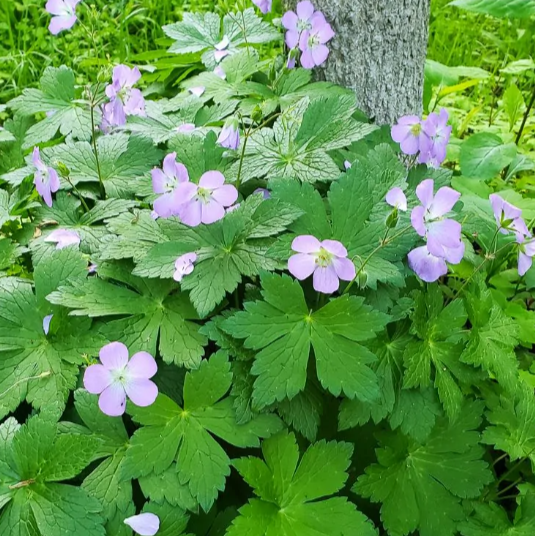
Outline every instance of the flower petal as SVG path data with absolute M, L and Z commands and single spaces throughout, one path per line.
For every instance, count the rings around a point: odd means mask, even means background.
M 99 398 L 99 407 L 102 411 L 104 413 L 109 416 L 120 416 L 124 414 L 126 407 L 126 394 L 123 386 L 119 383 L 112 383 L 103 391 Z
M 348 255 L 347 249 L 339 241 L 333 240 L 325 240 L 321 242 L 321 247 L 327 251 L 339 257 L 347 257 Z
M 412 210 L 411 215 L 411 223 L 413 227 L 418 234 L 423 237 L 425 236 L 427 231 L 424 220 L 425 210 L 424 206 L 418 205 Z
M 127 347 L 122 342 L 112 342 L 102 347 L 99 353 L 100 360 L 105 367 L 110 370 L 121 369 L 127 365 L 129 356 Z
M 433 201 L 434 185 L 433 179 L 426 179 L 419 184 L 416 188 L 416 194 L 425 209 L 429 209 Z
M 215 189 L 212 193 L 212 198 L 225 207 L 230 206 L 237 200 L 238 196 L 238 192 L 235 186 L 228 184 Z
M 518 273 L 521 277 L 524 276 L 531 267 L 533 262 L 532 257 L 531 257 L 520 251 L 519 250 L 518 267 Z
M 336 271 L 333 265 L 325 267 L 318 266 L 314 272 L 313 279 L 313 286 L 316 291 L 326 294 L 331 294 L 337 291 L 339 287 L 339 279 L 336 273 Z
M 288 261 L 288 269 L 291 274 L 299 280 L 303 280 L 311 276 L 316 268 L 315 256 L 303 253 L 299 253 L 290 257 Z
M 110 371 L 107 368 L 100 364 L 95 364 L 88 367 L 84 372 L 83 383 L 86 390 L 92 394 L 101 394 L 106 388 L 110 386 L 113 381 Z
M 201 212 L 202 214 L 201 219 L 202 223 L 206 224 L 210 224 L 220 220 L 225 216 L 225 210 L 223 206 L 217 201 L 215 199 L 211 199 L 207 204 L 201 204 Z
M 67 30 L 73 27 L 77 20 L 77 15 L 71 16 L 57 16 L 52 18 L 49 24 L 49 30 L 53 35 L 57 35 L 62 31 Z
M 447 274 L 448 269 L 446 263 L 443 258 L 436 257 L 430 254 L 426 246 L 422 246 L 411 251 L 408 255 L 408 263 L 411 269 L 425 282 L 433 282 L 437 280 L 442 276 Z
M 386 196 L 386 201 L 390 206 L 395 207 L 402 211 L 407 211 L 407 200 L 405 195 L 403 191 L 399 187 L 395 187 L 390 189 Z
M 158 388 L 154 382 L 148 379 L 137 378 L 126 382 L 125 389 L 126 393 L 131 401 L 136 405 L 142 407 L 147 407 L 154 403 L 158 395 Z
M 428 232 L 427 233 L 428 241 L 432 239 L 440 242 L 443 246 L 451 248 L 457 247 L 461 236 L 461 224 L 454 220 L 447 219 L 429 223 L 428 223 L 427 228 Z
M 290 30 L 286 32 L 285 40 L 286 44 L 289 49 L 293 49 L 297 47 L 299 43 L 299 32 L 295 30 Z
M 183 223 L 189 226 L 195 227 L 201 224 L 202 218 L 202 203 L 199 201 L 192 200 L 181 206 L 179 216 Z
M 329 55 L 329 50 L 327 46 L 323 44 L 321 44 L 312 48 L 311 51 L 313 60 L 316 66 L 322 65 L 327 59 Z
M 301 59 L 300 59 L 302 67 L 307 69 L 311 69 L 315 66 L 311 50 L 307 49 L 302 52 Z
M 301 235 L 294 239 L 291 245 L 291 250 L 301 253 L 317 253 L 320 251 L 321 245 L 320 241 L 315 237 L 311 235 Z
M 455 190 L 449 187 L 442 187 L 436 193 L 430 207 L 430 214 L 432 218 L 438 218 L 443 216 L 452 210 L 453 207 L 460 198 L 461 194 Z
M 218 188 L 222 186 L 225 182 L 225 177 L 221 172 L 217 171 L 208 171 L 202 175 L 199 181 L 199 186 L 203 188 L 212 189 Z
M 314 13 L 314 6 L 312 2 L 308 0 L 304 0 L 297 3 L 296 10 L 298 18 L 304 21 L 306 21 L 310 19 Z
M 290 31 L 294 31 L 296 34 L 297 32 L 298 17 L 297 14 L 292 11 L 287 11 L 283 16 L 281 21 L 284 28 Z
M 344 258 L 335 258 L 332 262 L 337 275 L 341 280 L 347 281 L 351 281 L 355 278 L 356 274 L 356 269 L 354 263 L 350 259 Z
M 154 201 L 153 207 L 158 216 L 163 218 L 167 218 L 177 214 L 179 209 L 181 205 L 177 201 L 175 193 L 167 193 L 162 195 Z
M 142 351 L 134 354 L 131 358 L 127 365 L 127 369 L 129 377 L 147 379 L 153 377 L 157 372 L 157 365 L 155 360 L 152 355 L 147 352 Z
M 160 526 L 160 522 L 159 518 L 155 514 L 149 513 L 141 513 L 141 514 L 124 519 L 124 523 L 132 528 L 135 532 L 141 536 L 155 536 L 158 531 Z

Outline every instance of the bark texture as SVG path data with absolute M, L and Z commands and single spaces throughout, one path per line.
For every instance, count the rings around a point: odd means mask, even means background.
M 356 92 L 359 107 L 379 124 L 392 124 L 401 116 L 407 114 L 421 115 L 422 109 L 424 68 L 427 49 L 430 0 L 312 0 L 317 10 L 323 11 L 337 34 L 329 45 L 331 53 L 326 65 L 319 74 L 327 80 L 352 89 Z M 285 0 L 287 8 L 294 9 L 298 0 Z

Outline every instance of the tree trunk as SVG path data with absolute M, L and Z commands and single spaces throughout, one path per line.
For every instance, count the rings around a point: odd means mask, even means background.
M 312 0 L 317 10 L 322 10 L 336 33 L 335 37 L 329 44 L 331 55 L 322 71 L 326 80 L 351 88 L 356 92 L 359 107 L 379 124 L 393 124 L 401 115 L 422 113 L 424 69 L 427 47 L 430 6 L 430 0 Z M 289 8 L 294 10 L 297 0 L 284 0 Z

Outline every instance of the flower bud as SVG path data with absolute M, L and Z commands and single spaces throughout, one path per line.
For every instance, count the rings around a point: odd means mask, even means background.
M 70 175 L 70 171 L 68 167 L 64 164 L 62 162 L 58 162 L 56 165 L 58 171 L 63 178 L 68 178 Z
M 399 213 L 397 208 L 394 208 L 387 218 L 386 223 L 386 227 L 387 225 L 388 229 L 392 229 L 396 227 L 399 219 Z
M 261 107 L 262 106 L 256 105 L 252 112 L 251 117 L 255 122 L 259 124 L 262 120 L 263 118 L 263 112 Z
M 363 289 L 364 288 L 366 287 L 368 280 L 368 276 L 366 271 L 362 270 L 358 275 L 357 281 L 359 288 Z

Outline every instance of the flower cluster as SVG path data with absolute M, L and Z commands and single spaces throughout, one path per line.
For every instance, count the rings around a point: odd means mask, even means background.
M 509 203 L 497 194 L 491 194 L 489 198 L 498 228 L 499 232 L 506 235 L 512 232 L 515 236 L 518 247 L 518 272 L 521 277 L 531 268 L 535 251 L 535 241 L 525 222 L 521 216 L 522 210 Z
M 329 50 L 326 44 L 334 37 L 335 33 L 322 12 L 316 11 L 312 3 L 306 0 L 297 3 L 296 12 L 290 11 L 286 12 L 282 19 L 282 23 L 286 30 L 285 42 L 290 50 L 290 54 L 288 62 L 288 68 L 294 68 L 299 49 L 301 54 L 300 61 L 302 67 L 309 69 L 322 65 L 327 59 L 329 54 Z
M 421 203 L 412 210 L 411 217 L 411 223 L 413 227 L 420 236 L 426 239 L 426 244 L 411 251 L 408 255 L 408 263 L 412 270 L 416 272 L 421 279 L 427 282 L 434 282 L 440 277 L 447 274 L 448 269 L 446 263 L 455 264 L 460 263 L 464 255 L 465 246 L 461 239 L 461 225 L 454 220 L 445 217 L 452 209 L 460 197 L 460 193 L 448 187 L 442 187 L 434 195 L 434 183 L 433 179 L 426 179 L 416 187 L 416 194 Z
M 176 161 L 176 153 L 172 153 L 164 159 L 163 171 L 155 168 L 152 172 L 153 191 L 161 196 L 154 202 L 154 211 L 158 217 L 166 217 L 175 216 L 180 218 L 182 222 L 189 226 L 195 227 L 202 223 L 207 224 L 213 223 L 223 218 L 225 214 L 225 208 L 231 206 L 238 199 L 238 191 L 233 185 L 225 184 L 225 177 L 218 171 L 208 171 L 201 176 L 198 184 L 189 181 L 187 169 L 181 164 Z
M 410 115 L 400 118 L 397 124 L 392 127 L 391 131 L 392 139 L 399 144 L 404 154 L 411 156 L 417 155 L 418 162 L 436 168 L 440 167 L 446 158 L 446 150 L 451 134 L 452 127 L 447 125 L 449 118 L 448 110 L 442 109 L 439 114 L 431 112 L 425 121 L 416 116 Z
M 140 90 L 133 87 L 141 78 L 141 73 L 137 67 L 131 69 L 125 65 L 119 65 L 114 68 L 112 78 L 112 83 L 107 86 L 105 92 L 110 101 L 103 106 L 103 115 L 102 130 L 106 132 L 112 127 L 126 125 L 126 118 L 131 115 L 140 116 L 145 116 L 145 100 Z

